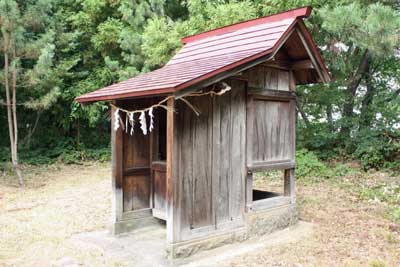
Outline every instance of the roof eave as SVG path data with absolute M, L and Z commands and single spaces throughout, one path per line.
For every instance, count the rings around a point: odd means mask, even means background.
M 325 83 L 329 83 L 331 80 L 331 76 L 326 66 L 323 58 L 319 50 L 313 40 L 310 33 L 302 20 L 298 20 L 297 23 L 297 28 L 300 32 L 299 37 L 300 35 L 300 38 L 304 37 L 305 45 L 311 49 L 312 53 L 311 52 L 309 56 L 314 58 L 316 64 L 315 68 L 318 69 L 318 73 L 322 82 Z
M 174 88 L 170 87 L 169 88 L 165 88 L 152 90 L 141 91 L 125 93 L 109 95 L 99 96 L 92 96 L 91 93 L 86 94 L 75 98 L 75 101 L 82 104 L 86 103 L 87 104 L 94 102 L 101 101 L 108 101 L 138 97 L 154 96 L 161 95 L 166 95 L 174 93 Z

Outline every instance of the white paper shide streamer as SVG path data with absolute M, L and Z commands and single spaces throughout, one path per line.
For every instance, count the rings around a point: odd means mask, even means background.
M 153 112 L 153 107 L 151 107 L 148 112 L 149 114 L 150 119 L 149 132 L 151 132 L 154 128 L 154 119 L 153 121 L 154 117 Z
M 131 125 L 130 135 L 132 136 L 134 132 L 134 114 L 135 113 L 131 112 L 129 114 L 129 121 Z
M 119 109 L 118 107 L 115 111 L 114 116 L 114 131 L 117 131 L 118 130 L 120 126 L 119 123 L 120 117 L 119 113 Z
M 125 120 L 125 131 L 127 134 L 128 130 L 128 116 L 126 113 Z
M 144 135 L 147 135 L 147 126 L 146 122 L 145 113 L 146 112 L 142 111 L 139 118 L 141 126 L 142 127 L 140 127 Z
M 174 98 L 174 96 L 169 96 L 158 103 L 146 108 L 132 111 L 123 109 L 111 104 L 112 107 L 115 108 L 113 129 L 116 131 L 121 127 L 128 135 L 128 130 L 129 126 L 131 127 L 129 133 L 132 136 L 134 132 L 135 122 L 135 113 L 140 114 L 138 119 L 139 119 L 140 128 L 144 135 L 147 135 L 148 132 L 152 132 L 154 129 L 154 108 L 158 108 L 161 107 L 165 109 L 169 112 L 174 112 L 174 109 L 169 107 L 165 104 L 168 100 Z M 214 96 L 220 96 L 232 89 L 227 83 L 222 83 L 222 87 L 219 92 L 214 91 L 214 87 L 210 91 L 194 93 L 189 94 L 185 97 L 198 97 L 207 95 Z M 182 97 L 181 100 L 185 103 L 199 116 L 200 112 L 186 99 Z M 125 123 L 120 115 L 120 111 L 121 112 L 125 113 Z M 146 115 L 150 116 L 149 117 L 148 126 L 147 123 Z

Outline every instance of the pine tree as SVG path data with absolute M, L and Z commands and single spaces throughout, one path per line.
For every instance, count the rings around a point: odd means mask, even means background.
M 37 48 L 33 45 L 35 42 L 35 35 L 42 30 L 47 21 L 46 10 L 51 9 L 51 2 L 46 0 L 29 1 L 0 0 L 0 21 L 1 33 L 2 51 L 4 59 L 3 75 L 6 100 L 7 117 L 9 134 L 12 166 L 18 177 L 18 181 L 21 186 L 24 185 L 18 157 L 18 136 L 17 104 L 17 92 L 20 88 L 19 83 L 25 80 L 26 72 L 20 61 L 28 61 L 37 56 L 38 52 Z

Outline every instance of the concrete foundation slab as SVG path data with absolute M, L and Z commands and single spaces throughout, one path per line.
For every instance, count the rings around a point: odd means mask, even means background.
M 93 247 L 93 246 L 102 251 L 104 256 L 108 258 L 114 258 L 128 266 L 143 267 L 163 267 L 176 266 L 189 267 L 212 266 L 218 266 L 218 262 L 225 261 L 238 256 L 265 248 L 299 241 L 311 235 L 312 231 L 312 224 L 304 222 L 300 222 L 283 230 L 277 231 L 271 234 L 262 236 L 255 236 L 243 242 L 225 245 L 215 249 L 200 252 L 193 256 L 183 259 L 167 260 L 166 248 L 167 250 L 165 228 L 159 225 L 144 228 L 125 234 L 117 236 L 112 235 L 107 231 L 88 232 L 74 235 L 71 239 L 72 242 L 84 243 L 88 246 Z

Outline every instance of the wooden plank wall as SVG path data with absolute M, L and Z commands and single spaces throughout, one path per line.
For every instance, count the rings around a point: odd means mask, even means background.
M 272 90 L 289 91 L 289 78 L 290 74 L 288 70 L 283 70 L 260 65 L 252 68 L 248 70 L 244 73 L 244 77 L 248 78 L 248 85 L 250 90 L 265 89 Z
M 210 96 L 204 96 L 189 99 L 201 112 L 201 116 L 196 116 L 194 112 L 184 104 L 179 101 L 178 110 L 179 118 L 180 126 L 177 130 L 181 140 L 179 150 L 180 167 L 179 173 L 182 183 L 182 190 L 180 193 L 182 198 L 181 219 L 182 227 L 192 229 L 213 224 L 212 211 L 212 178 L 211 174 L 212 152 L 212 102 Z
M 135 120 L 136 122 L 133 135 L 130 135 L 130 127 L 127 131 L 120 127 L 122 142 L 122 153 L 123 155 L 121 164 L 122 166 L 122 183 L 123 199 L 122 212 L 125 214 L 135 211 L 146 209 L 150 209 L 152 207 L 151 198 L 152 193 L 151 180 L 151 134 L 143 135 L 138 122 L 138 116 L 136 115 Z M 119 102 L 118 105 L 131 110 L 144 107 L 153 103 L 149 100 Z M 123 121 L 125 122 L 125 114 L 120 113 Z
M 209 96 L 188 98 L 201 112 L 201 116 L 196 116 L 193 111 L 180 101 L 178 102 L 175 129 L 176 139 L 181 141 L 177 147 L 178 169 L 180 226 L 180 234 L 179 241 L 191 239 L 224 227 L 228 224 L 233 224 L 240 220 L 244 212 L 245 166 L 245 136 L 246 102 L 245 83 L 240 81 L 231 81 L 232 91 L 222 96 L 213 98 Z
M 123 208 L 124 212 L 148 208 L 150 208 L 150 144 L 149 135 L 143 135 L 139 128 L 137 128 L 132 136 L 128 133 L 124 132 L 123 136 L 124 144 L 123 148 L 124 152 L 123 167 L 124 165 L 123 192 Z
M 244 73 L 249 85 L 249 95 L 247 103 L 247 140 L 248 144 L 247 149 L 247 162 L 248 166 L 262 166 L 256 170 L 262 172 L 264 166 L 265 170 L 272 168 L 267 164 L 276 163 L 276 168 L 286 167 L 290 165 L 279 163 L 285 161 L 294 163 L 295 145 L 295 97 L 291 83 L 291 76 L 289 71 L 260 65 L 249 70 Z
M 290 101 L 277 101 L 255 98 L 253 101 L 254 109 L 253 124 L 252 122 L 253 129 L 252 134 L 253 134 L 251 146 L 252 146 L 252 152 L 251 157 L 254 162 L 265 162 L 281 160 L 288 160 L 293 158 L 292 151 L 292 145 L 293 128 L 291 124 L 290 113 L 291 106 Z
M 295 82 L 293 74 L 290 70 L 269 67 L 260 65 L 243 73 L 243 77 L 248 81 L 249 87 L 247 101 L 247 135 L 246 133 L 247 143 L 246 150 L 247 156 L 246 163 L 247 167 L 246 188 L 246 210 L 253 210 L 259 208 L 265 209 L 270 207 L 276 205 L 275 200 L 270 199 L 260 200 L 253 203 L 253 172 L 257 172 L 280 169 L 284 171 L 284 196 L 289 198 L 283 200 L 295 203 L 294 178 L 295 154 L 295 115 L 296 100 L 295 91 Z
M 246 142 L 245 138 L 246 126 L 246 110 L 245 101 L 246 97 L 245 86 L 244 82 L 232 81 L 232 92 L 220 97 L 214 98 L 214 115 L 213 124 L 214 128 L 213 135 L 213 162 L 216 163 L 213 167 L 213 176 L 217 177 L 215 184 L 215 192 L 217 209 L 216 212 L 216 224 L 219 224 L 240 219 L 244 210 L 244 183 L 245 171 L 244 167 L 245 161 L 245 148 Z

